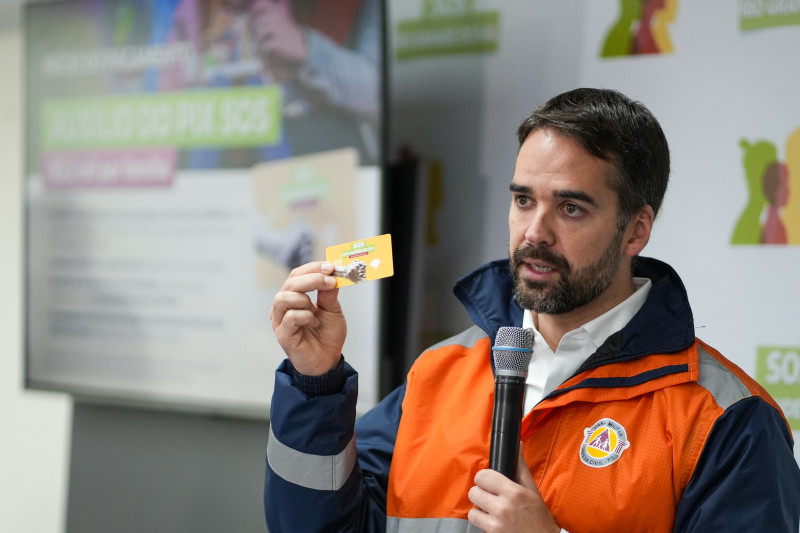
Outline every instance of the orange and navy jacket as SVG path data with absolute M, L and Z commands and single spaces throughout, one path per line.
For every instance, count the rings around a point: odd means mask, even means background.
M 523 418 L 521 439 L 525 460 L 547 505 L 559 526 L 573 533 L 625 531 L 667 532 L 760 531 L 797 533 L 800 520 L 800 470 L 793 454 L 792 436 L 779 407 L 757 383 L 712 348 L 695 338 L 693 319 L 683 284 L 669 265 L 652 259 L 637 258 L 635 275 L 650 278 L 653 283 L 646 303 L 622 330 L 610 336 L 571 378 L 542 400 Z M 522 324 L 522 311 L 513 299 L 507 261 L 495 261 L 459 281 L 455 290 L 476 325 L 424 352 L 413 365 L 404 384 L 356 422 L 357 373 L 344 362 L 328 376 L 310 379 L 297 374 L 286 360 L 278 370 L 272 403 L 264 498 L 269 532 L 473 532 L 466 518 L 472 506 L 467 497 L 477 471 L 488 467 L 494 388 L 491 345 L 499 326 Z

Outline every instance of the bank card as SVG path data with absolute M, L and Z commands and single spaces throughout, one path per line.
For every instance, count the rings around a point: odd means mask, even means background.
M 334 265 L 334 275 L 337 281 L 337 287 L 343 287 L 366 281 L 370 281 L 392 276 L 394 274 L 391 238 L 390 233 L 379 236 L 333 246 L 326 248 L 326 260 Z

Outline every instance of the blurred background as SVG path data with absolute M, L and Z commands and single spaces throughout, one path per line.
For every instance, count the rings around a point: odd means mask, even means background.
M 687 2 L 683 0 L 364 0 L 332 1 L 70 0 L 56 2 L 0 0 L 0 313 L 0 400 L 6 414 L 0 434 L 0 530 L 23 533 L 264 531 L 261 495 L 273 371 L 281 359 L 266 318 L 273 294 L 291 267 L 324 254 L 324 247 L 391 232 L 395 257 L 395 277 L 341 292 L 351 331 L 344 352 L 361 374 L 360 412 L 367 409 L 398 384 L 420 350 L 466 327 L 468 318 L 450 291 L 456 280 L 484 262 L 506 256 L 508 192 L 517 146 L 516 127 L 536 106 L 555 94 L 580 86 L 615 88 L 646 104 L 660 120 L 670 143 L 673 165 L 670 187 L 645 254 L 668 261 L 684 279 L 699 335 L 759 380 L 780 403 L 797 437 L 800 431 L 800 334 L 796 328 L 800 231 L 800 75 L 791 63 L 800 42 L 800 8 L 781 0 Z M 132 109 L 152 119 L 122 128 Z

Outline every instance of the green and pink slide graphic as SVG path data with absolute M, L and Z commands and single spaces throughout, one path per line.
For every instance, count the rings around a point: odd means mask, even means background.
M 751 142 L 745 139 L 740 142 L 743 153 L 742 165 L 748 194 L 748 199 L 736 222 L 731 238 L 731 245 L 777 245 L 800 244 L 800 128 L 796 128 L 787 138 L 785 146 L 785 162 L 779 159 L 778 150 L 773 142 L 766 140 Z
M 678 0 L 619 0 L 620 8 L 618 17 L 607 33 L 599 56 L 606 58 L 646 54 L 664 54 L 673 52 L 673 46 L 669 32 L 669 25 L 674 21 L 678 8 Z

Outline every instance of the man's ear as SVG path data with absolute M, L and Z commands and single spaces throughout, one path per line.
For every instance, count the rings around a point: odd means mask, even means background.
M 640 209 L 631 219 L 626 230 L 623 250 L 625 254 L 631 257 L 638 255 L 645 247 L 649 240 L 654 220 L 654 211 L 650 205 L 646 205 Z

